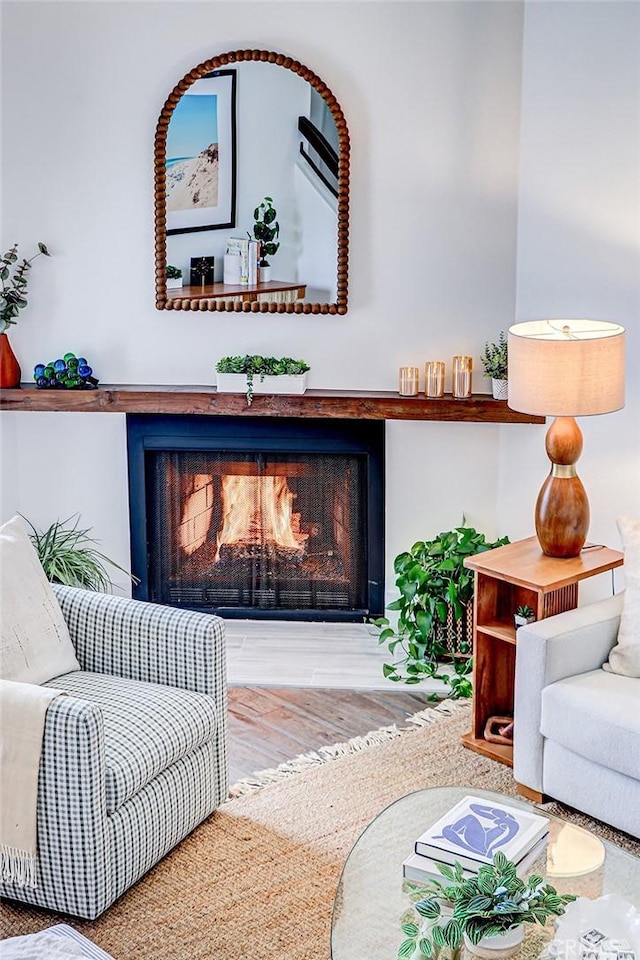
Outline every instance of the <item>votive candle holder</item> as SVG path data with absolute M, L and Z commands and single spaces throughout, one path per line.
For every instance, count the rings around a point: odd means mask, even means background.
M 427 361 L 425 364 L 425 395 L 430 398 L 440 398 L 444 396 L 445 368 L 445 363 L 441 361 Z
M 419 392 L 419 368 L 413 366 L 399 367 L 399 384 L 398 391 L 401 396 L 416 396 Z
M 453 357 L 452 375 L 452 394 L 454 399 L 467 399 L 471 397 L 472 393 L 472 379 L 473 357 L 464 355 L 458 355 Z

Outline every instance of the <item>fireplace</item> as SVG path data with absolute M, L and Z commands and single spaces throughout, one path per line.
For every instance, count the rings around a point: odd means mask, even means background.
M 233 617 L 318 620 L 359 620 L 382 613 L 384 588 L 384 421 L 313 419 L 127 415 L 132 569 L 141 581 L 133 590 L 136 598 Z

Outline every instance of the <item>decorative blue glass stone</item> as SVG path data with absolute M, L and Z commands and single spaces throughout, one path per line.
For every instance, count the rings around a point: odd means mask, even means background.
M 53 365 L 56 372 L 60 372 L 66 370 L 66 362 L 62 359 L 57 359 Z
M 49 384 L 48 383 L 47 379 L 43 376 L 41 376 L 37 378 L 37 386 L 40 387 L 45 387 Z
M 86 366 L 87 362 L 86 358 L 82 357 L 76 359 L 78 359 L 78 365 L 81 366 Z
M 39 363 L 34 368 L 34 375 L 36 379 L 44 376 L 45 368 L 44 364 Z
M 82 377 L 87 377 L 91 376 L 93 371 L 91 367 L 86 365 L 80 365 L 78 368 L 78 374 Z

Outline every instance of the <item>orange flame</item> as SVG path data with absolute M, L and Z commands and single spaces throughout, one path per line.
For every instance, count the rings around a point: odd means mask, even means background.
M 289 489 L 286 476 L 247 476 L 225 475 L 221 479 L 221 491 L 223 516 L 221 529 L 218 534 L 218 552 L 221 544 L 236 544 L 259 545 L 271 543 L 284 548 L 302 551 L 309 534 L 300 533 L 300 513 L 293 513 L 292 505 L 296 495 Z

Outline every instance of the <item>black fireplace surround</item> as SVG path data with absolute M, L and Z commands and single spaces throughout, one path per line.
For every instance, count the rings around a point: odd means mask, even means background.
M 382 614 L 384 602 L 384 421 L 181 415 L 128 415 L 127 430 L 132 571 L 140 579 L 133 592 L 136 598 L 237 618 L 337 621 L 359 621 Z

